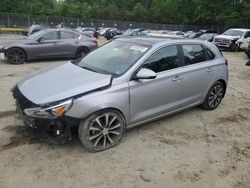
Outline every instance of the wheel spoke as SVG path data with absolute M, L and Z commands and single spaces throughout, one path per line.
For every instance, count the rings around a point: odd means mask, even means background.
M 96 131 L 100 131 L 102 130 L 96 127 L 92 127 L 94 126 L 90 127 L 89 131 L 90 130 Z
M 110 134 L 120 135 L 120 133 L 116 131 L 109 131 L 109 135 Z
M 214 99 L 213 102 L 213 107 L 215 107 L 217 103 L 216 99 Z
M 109 114 L 106 114 L 105 117 L 105 122 L 106 120 L 105 124 L 105 127 L 108 127 Z
M 100 127 L 103 128 L 103 127 L 99 119 L 101 117 L 97 117 L 99 118 L 95 118 L 97 119 L 95 120 Z
M 107 136 L 107 137 L 110 143 L 113 144 L 114 142 L 109 135 L 108 133 Z
M 217 104 L 222 100 L 219 98 L 215 99 L 217 100 Z
M 208 100 L 211 101 L 214 97 L 215 96 L 210 96 Z
M 220 87 L 217 93 L 217 94 L 222 93 L 222 88 Z
M 108 136 L 104 135 L 103 142 L 103 148 L 107 147 L 106 146 L 106 143 L 107 137 Z
M 102 135 L 102 132 L 99 133 L 95 135 L 90 137 L 89 139 L 90 141 L 97 138 Z
M 95 148 L 103 136 L 103 133 L 96 141 L 94 144 Z
M 117 119 L 115 115 L 109 123 L 108 127 L 110 127 L 115 120 Z
M 110 127 L 109 130 L 113 130 L 118 128 L 122 125 L 118 124 L 117 125 Z
M 23 60 L 18 56 L 16 57 L 17 61 Z
M 213 103 L 214 99 L 213 99 L 209 102 L 209 106 L 213 108 Z

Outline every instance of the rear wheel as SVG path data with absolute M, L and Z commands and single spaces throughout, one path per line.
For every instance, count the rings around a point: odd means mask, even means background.
M 86 47 L 79 47 L 76 52 L 76 55 L 75 56 L 77 59 L 80 58 L 84 55 L 88 53 L 89 51 L 90 50 Z
M 6 56 L 9 62 L 13 64 L 23 64 L 26 60 L 27 57 L 25 51 L 23 49 L 19 48 L 12 48 L 8 50 L 6 54 Z
M 210 89 L 207 94 L 206 98 L 203 104 L 202 103 L 202 107 L 208 110 L 212 110 L 218 107 L 224 96 L 225 92 L 225 86 L 219 81 L 217 81 Z
M 86 120 L 81 122 L 78 132 L 80 140 L 86 149 L 92 152 L 100 151 L 108 149 L 117 145 L 122 138 L 124 134 L 125 130 L 125 121 L 122 114 L 116 110 L 108 109 L 109 110 L 105 110 L 97 112 L 89 116 Z

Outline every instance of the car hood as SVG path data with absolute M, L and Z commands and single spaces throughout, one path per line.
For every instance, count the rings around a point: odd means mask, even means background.
M 235 36 L 225 35 L 221 34 L 223 35 L 218 35 L 213 38 L 220 39 L 226 39 L 233 40 L 241 38 L 239 36 Z
M 44 69 L 34 73 L 24 79 L 17 84 L 19 89 L 23 95 L 31 101 L 36 104 L 45 104 L 49 103 L 54 102 L 86 93 L 98 89 L 109 86 L 111 83 L 111 75 L 106 75 L 94 72 L 81 68 L 76 65 L 72 63 L 67 63 L 65 64 Z

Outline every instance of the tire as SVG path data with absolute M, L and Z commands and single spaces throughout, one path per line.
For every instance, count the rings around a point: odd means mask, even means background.
M 239 50 L 239 45 L 238 45 L 235 43 L 230 46 L 230 51 L 234 52 L 238 52 Z
M 76 50 L 75 57 L 76 59 L 81 58 L 81 57 L 89 52 L 89 49 L 86 47 L 80 47 Z
M 19 48 L 13 48 L 9 49 L 6 53 L 6 56 L 8 61 L 13 64 L 22 64 L 27 60 L 27 56 L 25 51 L 23 49 Z
M 223 83 L 219 81 L 218 81 L 213 84 L 213 85 L 209 90 L 205 99 L 205 100 L 201 106 L 205 109 L 208 110 L 213 110 L 217 108 L 222 100 L 225 94 L 225 89 L 226 89 Z
M 96 152 L 105 150 L 111 148 L 115 146 L 119 143 L 122 138 L 124 134 L 126 129 L 126 125 L 125 120 L 122 114 L 116 110 L 110 109 L 106 109 L 108 110 L 97 111 L 99 112 L 94 113 L 80 123 L 78 130 L 78 135 L 83 145 L 88 151 L 92 152 Z

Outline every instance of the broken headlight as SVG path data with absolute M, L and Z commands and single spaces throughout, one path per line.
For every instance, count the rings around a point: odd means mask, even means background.
M 70 100 L 64 101 L 56 105 L 45 108 L 38 107 L 34 108 L 30 108 L 24 109 L 24 113 L 29 116 L 39 118 L 45 118 L 54 119 L 61 116 L 61 115 L 65 113 L 69 110 L 72 105 L 73 101 L 71 98 Z

